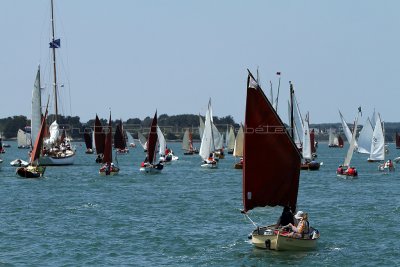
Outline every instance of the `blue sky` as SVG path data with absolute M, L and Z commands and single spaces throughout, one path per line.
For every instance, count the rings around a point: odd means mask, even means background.
M 399 121 L 396 110 L 399 93 L 398 77 L 400 57 L 400 18 L 397 13 L 400 9 L 400 1 L 339 0 L 335 1 L 268 1 L 210 0 L 196 1 L 178 0 L 149 1 L 119 0 L 115 1 L 95 0 L 55 0 L 56 30 L 62 46 L 59 50 L 60 82 L 65 85 L 60 93 L 63 97 L 61 109 L 65 115 L 80 116 L 83 123 L 97 114 L 106 118 L 110 107 L 114 118 L 152 117 L 157 108 L 159 114 L 204 114 L 210 97 L 212 98 L 214 116 L 232 115 L 237 122 L 244 121 L 247 68 L 255 72 L 258 66 L 263 90 L 268 92 L 270 79 L 277 87 L 277 71 L 282 72 L 279 112 L 285 122 L 287 118 L 288 80 L 293 81 L 302 112 L 309 111 L 311 123 L 339 122 L 338 108 L 349 122 L 354 118 L 359 104 L 363 107 L 363 114 L 372 114 L 374 108 L 381 113 L 383 121 Z M 51 87 L 48 44 L 50 36 L 50 0 L 5 0 L 0 2 L 0 17 L 2 41 L 0 45 L 0 89 L 2 96 L 0 118 L 15 115 L 30 115 L 31 92 L 38 63 L 43 70 L 46 99 Z

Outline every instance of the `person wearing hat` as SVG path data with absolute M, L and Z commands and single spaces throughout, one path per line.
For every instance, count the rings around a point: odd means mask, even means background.
M 287 236 L 298 238 L 302 238 L 307 234 L 309 233 L 309 229 L 308 214 L 303 212 L 304 211 L 298 211 L 294 217 L 295 217 L 295 219 L 299 220 L 297 226 L 294 226 L 294 225 L 290 223 L 287 225 L 293 232 L 292 232 Z

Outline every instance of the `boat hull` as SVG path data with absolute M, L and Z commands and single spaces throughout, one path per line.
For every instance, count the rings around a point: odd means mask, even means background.
M 241 163 L 236 163 L 234 166 L 235 169 L 243 169 L 243 164 Z
M 213 169 L 218 168 L 218 166 L 216 162 L 214 163 L 203 163 L 201 166 L 201 167 L 206 168 Z
M 156 164 L 158 165 L 154 165 L 142 167 L 140 168 L 140 172 L 147 174 L 157 174 L 161 173 L 162 169 L 163 169 L 163 165 L 161 164 Z
M 113 176 L 118 174 L 119 172 L 119 168 L 114 168 L 114 170 L 107 172 L 104 170 L 100 170 L 99 172 L 100 176 Z
M 41 156 L 39 159 L 39 164 L 42 166 L 50 166 L 69 165 L 73 165 L 74 163 L 75 157 L 75 153 L 71 154 L 73 155 L 68 155 L 64 157 L 45 156 Z
M 320 166 L 320 163 L 316 162 L 311 162 L 309 163 L 302 163 L 300 167 L 301 170 L 308 170 L 312 171 L 315 170 L 319 170 Z
M 16 174 L 23 178 L 39 178 L 43 176 L 46 168 L 42 166 L 38 166 L 40 167 L 31 168 L 27 167 L 21 167 L 16 170 Z
M 281 232 L 277 230 L 267 227 L 261 227 L 254 230 L 251 235 L 252 243 L 255 246 L 259 248 L 266 249 L 284 251 L 300 251 L 315 250 L 319 236 L 313 239 L 304 239 L 289 237 L 287 232 Z

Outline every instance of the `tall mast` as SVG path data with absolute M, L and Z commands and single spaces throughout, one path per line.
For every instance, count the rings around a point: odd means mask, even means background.
M 51 46 L 52 50 L 53 62 L 53 78 L 54 76 L 53 90 L 55 102 L 55 120 L 57 120 L 58 116 L 58 112 L 57 93 L 57 84 L 56 65 L 56 55 L 55 51 L 56 47 L 54 44 L 55 44 L 55 36 L 54 17 L 53 4 L 53 0 L 51 0 L 51 13 L 52 33 L 52 39 Z
M 290 103 L 291 101 L 290 110 L 290 126 L 291 136 L 293 140 L 294 138 L 294 114 L 294 110 L 293 103 L 294 105 L 293 96 L 294 92 L 293 85 L 291 82 L 292 81 L 289 81 L 290 87 Z

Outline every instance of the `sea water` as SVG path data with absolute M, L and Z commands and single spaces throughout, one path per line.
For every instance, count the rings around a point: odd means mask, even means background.
M 258 249 L 252 246 L 247 237 L 254 227 L 240 212 L 242 205 L 242 171 L 234 169 L 235 158 L 230 155 L 220 161 L 218 169 L 202 169 L 199 155 L 184 156 L 180 148 L 181 143 L 168 143 L 180 159 L 167 165 L 160 175 L 145 175 L 139 172 L 140 163 L 146 156 L 140 147 L 130 149 L 129 155 L 118 155 L 118 162 L 121 169 L 119 176 L 98 176 L 99 165 L 95 163 L 95 155 L 86 155 L 83 143 L 77 143 L 77 156 L 74 165 L 47 167 L 44 179 L 22 179 L 15 175 L 15 168 L 8 163 L 16 158 L 27 159 L 27 149 L 16 149 L 16 142 L 9 142 L 12 146 L 1 157 L 4 161 L 0 170 L 0 266 L 282 266 L 291 265 L 314 266 L 399 266 L 399 237 L 400 201 L 399 184 L 400 165 L 397 172 L 386 174 L 377 171 L 377 163 L 367 163 L 367 155 L 355 154 L 352 163 L 359 171 L 358 179 L 344 179 L 336 176 L 335 171 L 339 164 L 343 162 L 347 149 L 329 148 L 326 143 L 320 143 L 318 150 L 318 160 L 324 163 L 318 172 L 302 171 L 298 199 L 298 209 L 308 213 L 310 224 L 319 230 L 321 236 L 316 250 L 307 252 L 281 252 Z M 255 209 L 248 214 L 259 225 L 275 223 L 282 210 L 280 207 Z M 396 158 L 400 152 L 390 145 L 390 158 Z

